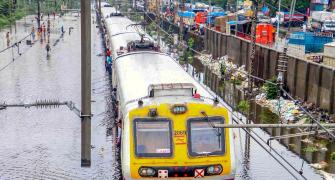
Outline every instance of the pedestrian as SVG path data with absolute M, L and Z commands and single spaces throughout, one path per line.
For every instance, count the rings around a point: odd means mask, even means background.
M 42 30 L 44 39 L 46 39 L 46 27 L 44 23 L 43 22 Z
M 62 35 L 65 33 L 63 24 L 61 27 L 61 31 Z
M 55 19 L 56 13 L 54 11 L 53 13 L 54 21 Z
M 114 113 L 114 119 L 116 119 L 120 116 L 118 116 L 119 110 L 119 101 L 116 100 L 113 113 Z
M 109 48 L 107 48 L 106 52 L 106 56 L 111 56 L 111 52 Z
M 49 35 L 50 33 L 51 28 L 50 30 L 50 28 L 51 24 L 49 19 L 48 18 L 47 25 L 47 31 Z
M 48 42 L 46 46 L 47 56 L 49 56 L 49 51 L 51 51 L 51 48 Z
M 32 41 L 35 41 L 35 29 L 36 28 L 32 27 L 31 35 L 32 37 Z
M 74 27 L 69 27 L 69 35 L 71 35 L 71 31 L 73 28 Z
M 6 33 L 7 47 L 11 46 L 10 45 L 10 33 L 8 32 Z
M 193 98 L 200 99 L 201 98 L 200 94 L 197 93 L 197 89 L 195 89 L 195 91 L 193 95 Z
M 106 62 L 105 67 L 106 65 L 106 71 L 111 75 L 112 60 L 111 56 L 107 56 L 106 58 Z
M 115 88 L 114 87 L 112 91 L 111 98 L 114 105 L 117 100 L 117 89 Z M 114 110 L 114 107 L 113 108 Z
M 118 123 L 117 121 L 117 131 L 116 146 L 119 147 L 120 147 L 121 143 L 122 133 L 122 126 L 121 121 L 120 119 Z

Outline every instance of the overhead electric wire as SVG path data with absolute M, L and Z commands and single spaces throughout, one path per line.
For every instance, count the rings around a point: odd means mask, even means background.
M 283 157 L 274 149 L 270 146 L 268 147 L 274 152 L 293 169 L 305 179 L 308 179 L 302 175 L 300 171 L 299 171 L 292 166 L 294 165 L 292 165 Z M 270 155 L 280 164 L 294 177 L 297 179 L 293 174 L 293 173 L 288 170 L 278 159 L 273 156 L 273 154 L 271 154 L 265 147 L 255 140 L 255 138 L 251 135 L 250 135 L 259 145 L 269 153 L 270 153 Z M 261 138 L 258 134 L 251 130 L 251 132 L 252 132 L 265 143 L 267 142 Z M 199 52 L 186 45 L 189 48 L 195 52 L 198 53 L 203 54 Z M 169 35 L 167 32 L 160 27 L 161 30 Z M 228 110 L 233 114 L 234 114 L 230 109 Z M 247 132 L 246 129 L 243 128 L 243 130 Z M 269 81 L 267 82 L 271 82 L 271 83 L 273 82 Z M 262 80 L 266 81 L 265 79 Z M 236 115 L 233 116 L 237 117 Z M 250 134 L 249 131 L 248 134 Z M 152 20 L 150 17 L 149 18 Z M 153 20 L 152 22 L 154 22 Z
M 262 144 L 249 132 L 246 129 L 242 129 L 251 136 L 254 141 L 258 144 L 271 156 L 288 172 L 296 179 L 298 179 L 281 161 L 276 157 Z M 272 151 L 276 153 L 279 157 L 293 169 L 305 179 L 308 179 L 304 176 L 303 176 L 301 172 L 296 169 L 283 157 L 275 150 L 270 146 L 269 146 Z M 266 141 L 261 138 L 258 134 L 251 130 L 261 141 L 266 144 Z M 190 47 L 189 47 L 183 43 L 181 44 L 187 47 L 191 50 L 197 53 L 202 54 L 202 53 L 197 51 Z M 163 29 L 159 26 L 158 25 L 159 29 L 171 37 L 172 36 Z M 233 115 L 239 119 L 234 113 L 233 111 L 228 108 L 228 109 Z M 148 15 L 147 17 L 152 20 L 153 23 L 157 25 Z M 238 123 L 234 118 L 233 120 L 237 123 Z M 262 79 L 265 81 L 267 80 Z M 146 11 L 145 14 L 147 14 Z M 146 96 L 145 98 L 147 98 Z
M 300 109 L 302 109 L 309 117 L 313 121 L 320 127 L 324 130 L 331 136 L 334 141 L 335 139 L 335 134 L 331 132 L 326 128 L 317 120 L 304 108 L 298 103 L 296 103 L 298 101 L 291 96 L 290 96 L 288 92 L 282 88 L 279 88 L 286 94 L 287 94 L 290 99 L 294 101 L 296 105 L 298 105 Z M 245 74 L 250 78 L 250 77 L 258 80 L 272 84 L 277 86 L 277 84 L 272 82 L 247 73 L 247 72 L 236 69 L 236 71 L 238 71 Z M 186 44 L 185 43 L 181 43 L 183 46 L 188 48 L 192 51 L 201 55 L 203 55 L 204 54 L 190 47 Z M 171 35 L 158 25 L 159 29 L 161 29 L 161 31 L 165 33 L 171 38 L 172 35 Z M 157 25 L 150 17 L 151 16 L 147 16 L 153 23 Z M 144 13 L 147 14 L 147 12 Z
M 17 46 L 17 43 L 20 43 L 28 37 L 31 36 L 31 33 L 29 34 L 23 38 L 21 40 L 17 41 L 11 45 L 6 48 L 5 48 L 1 50 L 0 49 L 0 53 L 2 53 L 11 48 L 15 48 L 13 47 Z

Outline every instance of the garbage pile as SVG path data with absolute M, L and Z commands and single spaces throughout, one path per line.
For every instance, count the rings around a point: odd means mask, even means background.
M 201 61 L 203 65 L 207 66 L 214 74 L 218 75 L 219 78 L 221 75 L 220 69 L 220 65 L 221 57 L 219 61 L 214 59 L 213 59 L 212 55 L 206 54 L 202 54 L 199 56 L 196 57 Z
M 215 74 L 220 78 L 224 80 L 230 81 L 236 85 L 240 85 L 244 88 L 248 88 L 248 81 L 247 76 L 245 72 L 245 67 L 244 65 L 239 67 L 229 60 L 227 56 L 220 57 L 218 60 L 214 60 L 211 55 L 200 55 L 202 56 L 198 56 L 198 59 L 206 66 Z
M 283 123 L 293 122 L 297 122 L 298 121 L 301 123 L 305 123 L 308 119 L 300 109 L 293 101 L 284 99 L 282 97 L 279 99 L 267 99 L 265 93 L 260 93 L 262 94 L 257 95 L 255 99 L 256 103 L 264 107 L 268 107 L 270 111 L 278 115 Z

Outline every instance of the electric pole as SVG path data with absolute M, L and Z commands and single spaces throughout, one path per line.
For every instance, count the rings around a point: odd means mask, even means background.
M 81 0 L 81 104 L 82 113 L 81 118 L 81 167 L 91 167 L 91 13 L 90 2 L 92 1 L 86 0 Z
M 253 0 L 253 6 L 254 6 L 253 10 L 253 14 L 251 20 L 252 25 L 251 28 L 251 37 L 250 48 L 249 65 L 248 72 L 250 75 L 254 75 L 254 66 L 256 51 L 256 29 L 257 23 L 258 5 L 258 0 Z M 253 79 L 251 78 L 249 78 L 249 93 L 252 94 L 253 90 Z
M 101 11 L 101 0 L 99 0 L 99 13 L 100 19 L 102 14 Z
M 161 1 L 156 0 L 156 21 L 157 27 L 156 25 L 157 29 L 156 28 L 157 32 L 157 41 L 159 47 L 160 45 L 160 11 L 159 13 L 160 8 L 160 4 L 159 2 Z
M 184 26 L 183 17 L 183 16 L 184 15 L 180 16 L 180 30 L 179 34 L 180 32 L 180 36 L 179 40 L 180 38 L 180 43 L 184 42 L 183 41 Z M 184 5 L 184 0 L 181 0 L 181 1 L 180 5 L 178 0 L 178 6 L 181 12 L 182 13 L 183 13 Z M 178 14 L 178 10 L 177 8 L 177 12 Z
M 37 0 L 37 7 L 38 11 L 37 16 L 37 23 L 39 29 L 40 27 L 40 16 L 41 18 L 40 11 L 40 0 Z

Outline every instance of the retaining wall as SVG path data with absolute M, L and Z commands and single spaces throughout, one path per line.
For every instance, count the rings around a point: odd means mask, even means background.
M 312 102 L 331 113 L 335 113 L 335 69 L 330 67 L 300 59 L 293 57 L 289 57 L 288 63 L 287 76 L 285 82 L 285 84 L 289 91 L 293 96 L 306 101 Z M 238 66 L 245 65 L 248 69 L 249 47 L 249 42 L 243 39 L 218 32 L 211 30 L 205 30 L 204 45 L 205 50 L 212 54 L 214 58 L 216 58 L 227 55 L 232 59 L 234 63 L 240 65 Z M 256 60 L 254 66 L 254 75 L 255 75 L 264 79 L 269 79 L 277 75 L 277 65 L 279 53 L 275 50 L 265 46 L 257 45 L 256 50 Z

